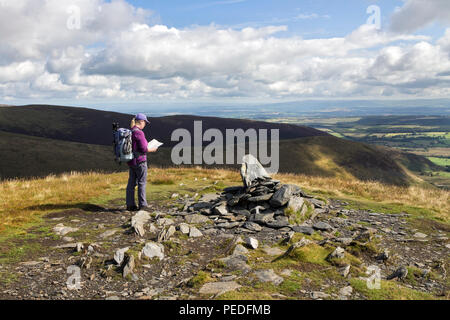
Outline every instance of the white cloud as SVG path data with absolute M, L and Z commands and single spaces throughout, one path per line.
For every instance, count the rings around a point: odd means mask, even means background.
M 327 19 L 331 17 L 328 15 L 321 15 L 314 13 L 310 14 L 306 14 L 302 13 L 303 14 L 299 14 L 293 19 L 296 20 L 302 20 L 323 18 Z
M 401 33 L 406 32 L 413 32 L 434 22 L 438 22 L 445 26 L 450 26 L 450 1 L 446 0 L 406 0 L 404 5 L 400 8 L 392 15 L 390 27 L 392 31 Z
M 450 74 L 449 54 L 450 50 L 450 29 L 435 43 L 427 37 L 377 31 L 374 26 L 364 25 L 344 37 L 310 39 L 306 40 L 299 37 L 281 37 L 277 34 L 288 29 L 284 26 L 272 26 L 260 28 L 227 29 L 213 25 L 180 29 L 148 23 L 151 12 L 135 8 L 121 0 L 106 2 L 102 0 L 58 0 L 8 1 L 0 13 L 0 36 L 6 38 L 0 49 L 0 95 L 4 97 L 27 98 L 59 98 L 93 100 L 101 99 L 120 100 L 147 99 L 182 100 L 186 99 L 271 98 L 377 97 L 381 95 L 399 96 L 408 95 L 431 97 L 450 94 L 447 79 Z M 80 31 L 66 28 L 68 16 L 67 7 L 76 3 L 82 12 Z
M 16 0 L 3 0 L 0 12 L 0 38 L 2 42 L 0 49 L 0 64 L 5 60 L 35 59 L 44 58 L 54 49 L 63 49 L 70 46 L 79 45 L 87 46 L 100 41 L 135 22 L 144 22 L 151 13 L 140 9 L 136 9 L 123 0 L 115 0 L 111 2 L 106 2 L 102 0 Z M 80 28 L 71 29 L 67 27 L 69 19 L 76 13 L 69 10 L 74 7 L 79 8 L 79 14 Z

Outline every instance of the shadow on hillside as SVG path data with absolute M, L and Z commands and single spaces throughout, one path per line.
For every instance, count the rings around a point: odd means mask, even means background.
M 105 212 L 110 211 L 113 209 L 108 209 L 103 207 L 88 203 L 77 203 L 75 204 L 50 204 L 31 206 L 25 208 L 25 209 L 30 210 L 48 211 L 53 210 L 59 210 L 80 209 L 89 212 Z

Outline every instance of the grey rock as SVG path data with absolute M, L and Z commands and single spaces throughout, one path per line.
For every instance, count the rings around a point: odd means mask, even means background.
M 38 261 L 26 261 L 28 262 L 24 262 L 20 263 L 20 265 L 29 267 L 33 267 L 41 264 L 44 262 Z
M 229 276 L 224 276 L 220 278 L 222 282 L 223 281 L 232 281 L 236 279 L 238 277 L 235 275 L 227 275 Z
M 247 272 L 251 270 L 250 266 L 247 265 L 247 257 L 243 255 L 230 255 L 230 256 L 220 259 L 219 260 L 224 263 L 226 267 L 232 270 L 239 270 L 243 272 Z
M 258 232 L 262 230 L 262 228 L 259 224 L 252 222 L 247 221 L 247 222 L 244 223 L 243 228 L 245 228 L 252 231 Z
M 355 237 L 354 240 L 360 242 L 366 242 L 370 241 L 372 236 L 372 232 L 368 231 L 364 231 Z
M 217 228 L 230 229 L 240 226 L 240 223 L 238 222 L 227 222 L 223 223 L 220 223 L 216 225 Z
M 249 218 L 251 214 L 250 211 L 244 208 L 239 208 L 235 207 L 231 209 L 231 212 L 237 215 L 241 215 L 246 217 Z
M 127 248 L 117 249 L 114 255 L 114 260 L 118 265 L 122 265 L 122 261 L 123 262 L 125 257 L 125 253 L 129 250 L 129 247 L 125 247 Z
M 427 237 L 427 235 L 425 234 L 420 232 L 416 232 L 413 236 L 413 237 L 422 239 Z
M 280 180 L 270 179 L 271 180 L 263 181 L 259 184 L 262 186 L 265 186 L 271 188 L 273 188 L 277 186 L 278 184 L 279 186 Z
M 316 223 L 313 226 L 314 229 L 322 231 L 330 231 L 334 229 L 327 223 L 321 221 Z
M 319 208 L 320 209 L 324 207 L 326 205 L 325 202 L 314 198 L 310 198 L 306 200 L 308 201 L 308 202 L 314 205 L 315 208 Z
M 233 251 L 232 255 L 244 255 L 248 253 L 248 252 L 247 248 L 246 248 L 240 244 L 237 244 Z
M 159 230 L 154 226 L 155 225 L 151 223 L 149 226 L 149 232 L 151 233 L 155 233 Z
M 271 256 L 279 256 L 283 254 L 284 252 L 284 251 L 277 247 L 264 247 L 263 250 L 265 253 Z
M 238 205 L 241 199 L 241 196 L 235 196 L 233 197 L 227 201 L 227 205 L 231 207 Z
M 310 240 L 305 238 L 302 238 L 301 240 L 295 243 L 289 247 L 286 251 L 280 258 L 287 257 L 298 248 L 300 248 L 308 245 L 312 243 L 314 243 Z
M 290 184 L 284 184 L 286 185 L 282 185 L 280 189 L 275 192 L 269 202 L 271 206 L 276 207 L 280 207 L 286 205 L 292 196 L 301 194 L 301 190 L 298 186 Z
M 232 214 L 228 211 L 226 203 L 222 203 L 222 204 L 215 207 L 214 206 L 213 213 L 215 214 L 225 216 L 230 215 Z
M 120 230 L 117 229 L 111 229 L 113 230 L 108 230 L 104 232 L 99 236 L 103 239 L 104 239 L 108 238 L 112 236 Z
M 76 249 L 77 247 L 77 243 L 69 243 L 65 244 L 53 247 L 56 249 Z
M 193 211 L 198 211 L 202 209 L 208 209 L 212 207 L 213 205 L 212 203 L 208 202 L 198 202 L 194 204 L 189 208 Z
M 339 294 L 342 296 L 350 296 L 352 294 L 353 290 L 354 289 L 350 286 L 345 286 L 347 287 L 344 287 L 339 290 Z
M 159 218 L 156 223 L 158 226 L 162 226 L 164 227 L 173 225 L 175 223 L 174 220 L 173 220 L 169 218 Z
M 54 230 L 52 231 L 61 236 L 64 236 L 69 233 L 75 232 L 79 230 L 78 228 L 73 228 L 64 226 L 62 223 L 57 225 L 52 229 Z
M 298 233 L 301 233 L 309 235 L 312 235 L 314 233 L 314 229 L 312 227 L 306 226 L 293 226 L 292 230 Z
M 300 196 L 293 196 L 289 199 L 287 208 L 293 211 L 294 212 L 301 212 L 302 209 L 304 205 L 304 199 Z
M 267 222 L 265 225 L 270 228 L 277 229 L 285 228 L 290 226 L 288 221 L 280 220 L 275 220 L 273 221 Z
M 127 261 L 123 269 L 123 278 L 125 278 L 129 275 L 134 271 L 135 265 L 134 256 L 130 255 L 127 257 Z
M 388 260 L 390 256 L 389 252 L 388 250 L 384 250 L 384 251 L 377 256 L 376 255 L 376 260 L 384 262 Z
M 400 267 L 385 279 L 390 280 L 397 278 L 402 280 L 405 279 L 408 273 L 408 269 L 404 266 L 402 266 Z
M 186 223 L 181 223 L 178 227 L 179 231 L 184 234 L 189 234 L 190 230 L 189 224 L 188 226 Z
M 315 300 L 321 299 L 325 299 L 330 298 L 330 295 L 322 292 L 316 291 L 315 291 L 311 293 L 311 298 Z
M 291 230 L 289 230 L 283 237 L 282 244 L 289 244 L 293 238 L 295 234 L 296 233 Z
M 220 195 L 216 193 L 209 193 L 202 195 L 199 200 L 199 202 L 213 202 L 220 198 Z
M 255 271 L 255 274 L 258 279 L 263 282 L 269 282 L 275 285 L 279 285 L 285 280 L 280 276 L 279 276 L 275 273 L 273 269 L 270 269 L 266 270 L 261 270 Z
M 77 243 L 76 252 L 82 252 L 84 248 L 84 247 L 83 243 Z
M 285 216 L 277 216 L 275 220 L 274 221 L 270 221 L 266 223 L 266 226 L 272 228 L 279 229 L 287 227 L 290 227 L 289 221 L 287 217 Z
M 337 247 L 333 252 L 328 255 L 327 259 L 331 259 L 335 258 L 339 259 L 344 258 L 345 254 L 345 250 L 343 248 L 339 247 Z
M 214 228 L 210 228 L 210 229 L 203 230 L 203 232 L 202 233 L 206 235 L 215 235 L 220 232 L 220 231 Z
M 232 194 L 241 192 L 245 189 L 241 186 L 231 186 L 233 187 L 228 187 L 223 190 L 226 193 L 232 193 Z
M 247 199 L 247 201 L 252 202 L 260 202 L 267 201 L 272 198 L 273 194 L 272 193 L 268 193 L 268 194 L 258 196 L 254 196 Z
M 350 245 L 353 240 L 352 238 L 336 238 L 335 241 L 340 243 L 345 246 L 346 246 Z
M 272 213 L 268 214 L 253 214 L 250 218 L 251 221 L 254 222 L 261 224 L 266 224 L 266 223 L 274 221 L 274 214 Z
M 292 274 L 292 270 L 288 269 L 284 269 L 281 273 L 281 275 L 288 277 L 290 277 Z
M 185 216 L 185 219 L 187 223 L 194 224 L 201 224 L 206 222 L 209 221 L 209 218 L 202 215 L 196 214 L 191 215 Z
M 175 234 L 176 230 L 174 226 L 172 224 L 169 228 L 165 228 L 159 233 L 157 238 L 158 242 L 161 242 L 169 240 L 171 236 L 172 237 Z
M 321 209 L 319 209 L 315 208 L 313 214 L 314 218 L 315 217 L 322 214 L 327 213 L 329 212 L 327 208 Z
M 348 264 L 343 267 L 339 269 L 339 271 L 340 275 L 342 275 L 345 279 L 349 274 L 351 266 Z
M 139 210 L 131 219 L 131 226 L 134 230 L 136 234 L 142 237 L 145 233 L 144 225 L 151 219 L 149 212 L 143 210 Z
M 259 244 L 258 240 L 254 238 L 250 237 L 246 237 L 245 240 L 246 245 L 253 249 L 257 249 Z
M 248 154 L 243 157 L 240 172 L 243 183 L 245 187 L 250 187 L 254 181 L 258 179 L 264 180 L 270 178 L 270 176 L 264 168 L 256 158 L 252 154 Z
M 236 290 L 241 287 L 241 286 L 234 281 L 225 281 L 221 282 L 210 282 L 205 284 L 200 288 L 199 293 L 202 294 L 210 294 L 219 295 L 229 291 L 233 291 Z
M 203 236 L 203 235 L 196 227 L 192 226 L 193 227 L 190 227 L 189 237 L 199 237 Z
M 146 257 L 150 259 L 154 257 L 156 257 L 160 259 L 161 261 L 164 257 L 164 247 L 162 244 L 153 242 L 147 242 L 145 246 L 142 251 L 142 254 Z

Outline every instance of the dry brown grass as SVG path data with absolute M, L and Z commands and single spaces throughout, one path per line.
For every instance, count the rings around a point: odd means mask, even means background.
M 52 175 L 42 179 L 5 181 L 0 183 L 0 233 L 9 228 L 17 228 L 33 221 L 33 219 L 47 213 L 74 207 L 81 204 L 89 203 L 99 197 L 122 195 L 127 182 L 128 176 L 127 172 L 111 174 L 92 173 L 82 174 L 74 172 L 58 176 Z M 400 204 L 434 210 L 442 219 L 449 221 L 449 192 L 432 188 L 426 188 L 414 186 L 406 188 L 387 185 L 377 182 L 363 182 L 353 178 L 314 177 L 305 175 L 279 174 L 274 177 L 285 183 L 294 183 L 313 192 L 325 192 L 336 196 L 351 197 L 358 199 L 367 199 L 373 201 Z M 237 170 L 215 169 L 197 168 L 171 168 L 167 169 L 155 168 L 150 168 L 148 180 L 150 184 L 173 181 L 173 192 L 177 192 L 178 184 L 182 182 L 192 183 L 195 178 L 222 181 L 240 184 L 240 175 Z
M 81 174 L 74 172 L 58 176 L 52 175 L 42 179 L 24 180 L 12 180 L 0 182 L 0 232 L 8 228 L 13 228 L 28 223 L 44 212 L 49 212 L 87 202 L 93 198 L 107 193 L 112 184 L 116 184 L 123 183 L 123 173 L 105 175 L 98 173 L 89 173 Z
M 277 174 L 276 178 L 286 183 L 294 183 L 299 185 L 312 191 L 321 192 L 326 192 L 336 196 L 346 197 L 351 196 L 357 198 L 361 198 L 382 203 L 401 204 L 409 206 L 424 208 L 438 212 L 442 218 L 449 222 L 450 218 L 450 205 L 449 196 L 450 192 L 432 187 L 423 187 L 417 186 L 403 187 L 383 184 L 376 181 L 363 181 L 355 179 L 349 179 L 338 177 L 322 177 L 292 174 Z
M 59 175 L 50 175 L 44 178 L 27 180 L 23 179 L 0 181 L 0 232 L 10 229 L 18 228 L 31 222 L 36 218 L 48 213 L 76 207 L 88 203 L 98 197 L 120 194 L 124 196 L 123 192 L 126 187 L 128 176 L 128 172 L 116 173 L 112 174 L 71 172 Z M 239 178 L 239 174 L 224 170 L 208 170 L 200 168 L 173 168 L 167 169 L 149 168 L 148 184 L 157 184 L 172 185 L 175 193 L 178 184 L 186 180 L 193 180 L 195 176 L 199 179 L 205 178 L 217 180 L 228 177 Z

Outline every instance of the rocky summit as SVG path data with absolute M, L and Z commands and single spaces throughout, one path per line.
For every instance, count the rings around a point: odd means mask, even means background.
M 314 197 L 303 190 L 302 185 L 288 184 L 272 178 L 256 160 L 250 156 L 245 158 L 241 170 L 242 184 L 228 187 L 217 187 L 217 181 L 207 186 L 207 191 L 192 189 L 202 194 L 170 196 L 162 202 L 151 201 L 148 210 L 132 212 L 113 204 L 92 211 L 79 209 L 51 213 L 43 219 L 48 226 L 30 232 L 29 242 L 49 250 L 38 250 L 24 257 L 23 261 L 0 265 L 0 274 L 4 280 L 0 286 L 0 299 L 215 299 L 353 299 L 392 298 L 393 293 L 402 293 L 398 297 L 439 299 L 448 296 L 447 261 L 442 257 L 448 257 L 448 227 L 437 222 L 427 229 L 418 229 L 418 225 L 412 225 L 408 213 L 389 213 L 351 208 L 347 202 L 334 198 Z M 381 290 L 373 291 L 367 289 L 369 271 L 378 273 L 383 282 Z M 67 287 L 68 279 L 77 267 L 80 271 L 80 288 Z M 30 246 L 25 238 L 20 247 Z

